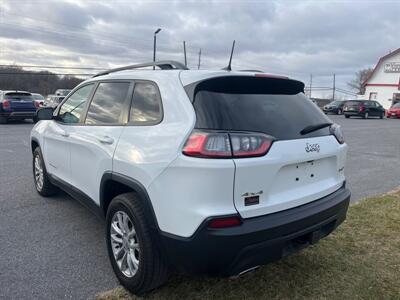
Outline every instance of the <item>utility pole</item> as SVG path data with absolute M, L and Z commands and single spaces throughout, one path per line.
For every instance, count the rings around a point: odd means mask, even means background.
M 186 67 L 187 67 L 187 63 L 186 50 L 186 46 L 185 41 L 183 41 L 184 55 L 184 62 Z
M 156 58 L 156 36 L 161 30 L 161 28 L 159 28 L 154 32 L 153 47 L 153 62 L 155 65 Z M 153 66 L 153 70 L 155 70 L 155 66 L 154 64 Z
M 336 91 L 335 82 L 335 74 L 333 74 L 333 101 L 335 101 L 335 89 Z
M 312 77 L 313 77 L 311 73 L 310 75 L 310 79 L 309 94 L 309 98 L 311 98 L 312 94 Z
M 198 64 L 198 69 L 200 69 L 201 59 L 201 47 L 199 51 Z

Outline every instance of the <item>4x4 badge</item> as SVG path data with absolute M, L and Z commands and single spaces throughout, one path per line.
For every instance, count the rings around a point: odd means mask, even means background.
M 307 153 L 310 152 L 319 152 L 320 150 L 320 145 L 316 143 L 314 144 L 312 144 L 306 143 L 306 145 L 305 149 Z

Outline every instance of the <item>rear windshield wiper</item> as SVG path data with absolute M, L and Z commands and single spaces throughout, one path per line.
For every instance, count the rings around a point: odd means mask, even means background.
M 334 123 L 330 123 L 326 122 L 328 123 L 323 123 L 312 125 L 310 125 L 306 127 L 300 131 L 300 134 L 303 135 L 310 133 L 323 128 L 331 126 Z

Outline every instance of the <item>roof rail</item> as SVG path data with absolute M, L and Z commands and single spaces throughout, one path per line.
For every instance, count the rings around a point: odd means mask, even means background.
M 251 72 L 260 73 L 264 73 L 264 72 L 260 70 L 258 70 L 252 69 L 254 70 L 248 69 L 250 70 L 238 70 L 241 72 Z
M 188 70 L 188 68 L 183 64 L 179 62 L 170 60 L 172 61 L 162 61 L 145 63 L 132 65 L 116 68 L 101 72 L 92 77 L 96 77 L 120 71 L 136 69 L 138 69 L 146 67 L 151 67 L 153 66 L 158 67 L 162 70 L 169 70 L 173 69 Z

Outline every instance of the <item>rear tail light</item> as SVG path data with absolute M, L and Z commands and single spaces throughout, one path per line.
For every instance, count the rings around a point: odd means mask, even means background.
M 273 142 L 273 138 L 264 134 L 256 133 L 214 132 L 194 131 L 188 139 L 183 149 L 183 154 L 189 156 L 207 158 L 228 158 L 253 157 L 262 156 L 266 154 L 270 148 Z
M 334 135 L 337 140 L 340 144 L 343 144 L 345 141 L 344 135 L 342 131 L 340 126 L 337 124 L 333 124 L 332 126 L 331 124 L 330 131 L 332 135 Z
M 208 228 L 216 229 L 223 228 L 233 227 L 241 225 L 242 223 L 241 219 L 237 216 L 234 216 L 230 217 L 218 218 L 211 220 L 208 224 Z
M 7 109 L 10 108 L 10 102 L 8 100 L 4 100 L 2 103 L 3 109 Z
M 359 106 L 359 111 L 362 112 L 366 109 L 365 108 L 364 106 Z

